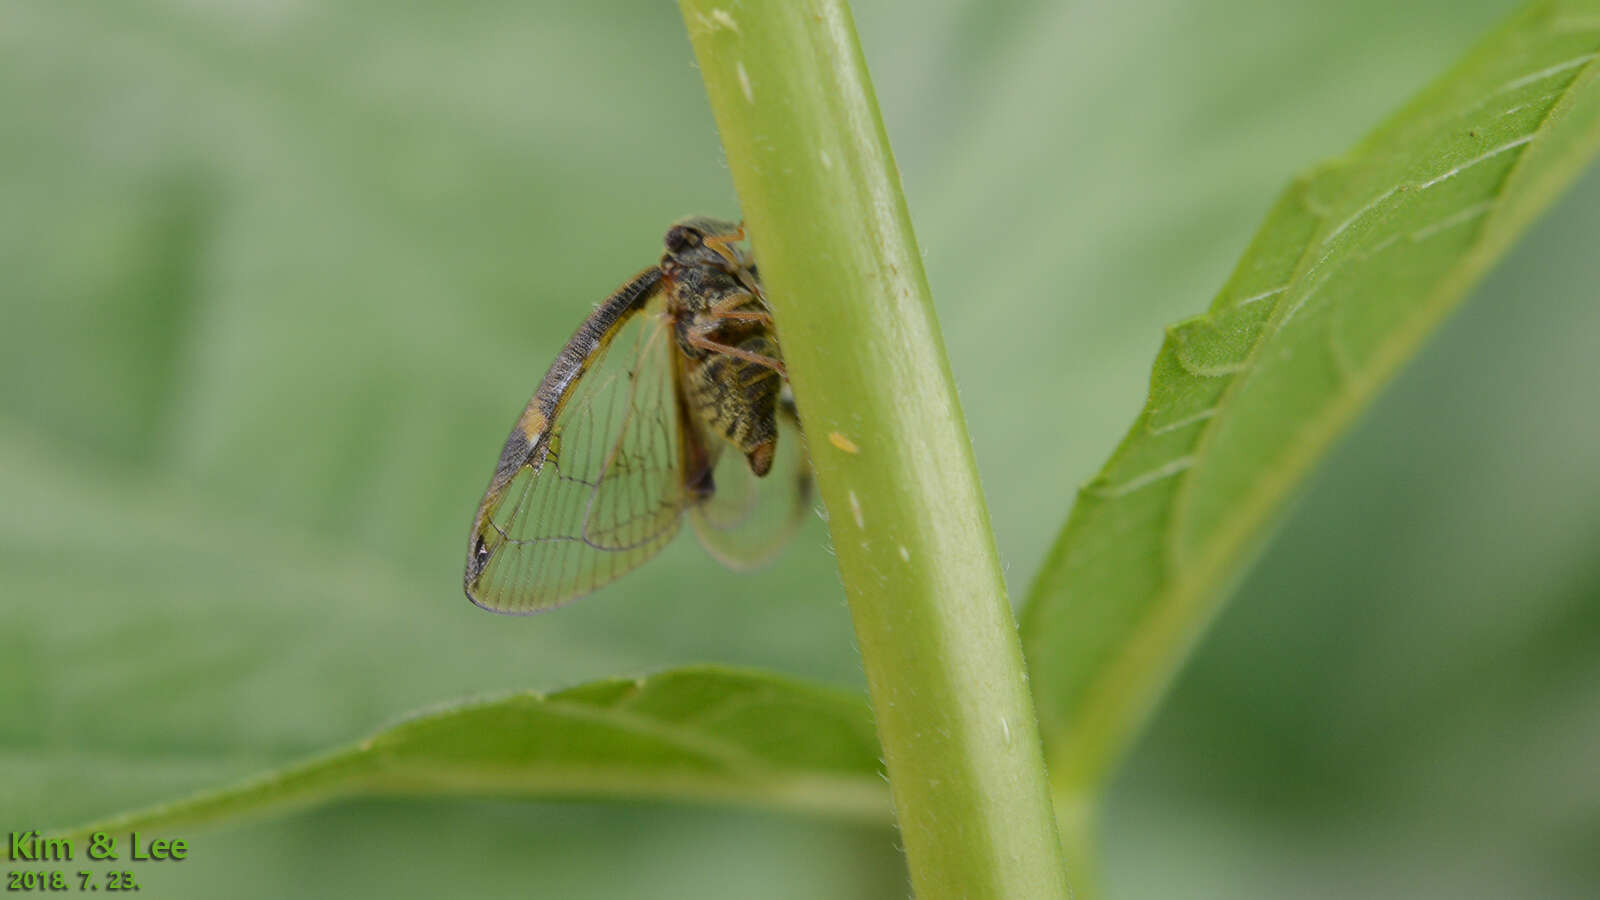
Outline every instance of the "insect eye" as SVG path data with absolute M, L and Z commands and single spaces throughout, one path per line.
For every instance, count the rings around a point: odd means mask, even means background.
M 681 225 L 674 225 L 667 233 L 664 240 L 667 251 L 674 253 L 679 253 L 701 244 L 702 236 L 698 231 L 690 227 Z

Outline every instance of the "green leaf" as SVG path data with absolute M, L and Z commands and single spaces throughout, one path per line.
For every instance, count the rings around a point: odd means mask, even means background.
M 1590 159 L 1600 141 L 1600 3 L 1537 4 L 1513 18 L 1345 157 L 1298 180 L 1283 194 L 1207 314 L 1171 327 L 1154 366 L 1147 405 L 1102 472 L 1084 488 L 1033 590 L 1022 626 L 1058 799 L 1070 800 L 1098 786 L 1149 712 L 1262 536 L 1317 459 L 1512 241 Z
M 451 699 L 713 662 L 777 670 L 859 691 L 865 683 L 823 523 L 815 521 L 773 568 L 752 575 L 723 572 L 688 539 L 598 596 L 550 615 L 511 620 L 472 609 L 459 592 L 467 519 L 512 417 L 592 303 L 655 256 L 664 224 L 685 213 L 736 214 L 738 205 L 676 7 L 639 3 L 295 4 L 23 1 L 6 4 L 3 169 L 0 428 L 0 813 L 21 828 L 80 822 L 190 794 L 352 743 L 403 713 Z M 1587 410 L 1600 322 L 1592 303 L 1600 178 L 1593 177 L 1439 337 L 1337 458 L 1334 482 L 1237 601 L 1106 810 L 1106 877 L 1122 894 L 1170 897 L 1223 877 L 1229 894 L 1281 897 L 1284 856 L 1412 896 L 1420 883 L 1516 896 L 1529 884 L 1592 884 L 1593 770 L 1581 739 L 1595 703 L 1594 507 L 1600 434 Z M 1079 483 L 1105 459 L 1141 402 L 1162 324 L 1202 308 L 1294 167 L 1352 142 L 1507 13 L 1507 0 L 1284 4 L 1265 0 L 1101 6 L 937 2 L 857 4 L 855 13 L 906 188 L 1012 589 L 1021 600 Z M 167 897 L 404 896 L 529 893 L 563 897 L 903 897 L 905 867 L 890 833 L 743 808 L 423 799 L 359 802 L 189 835 L 198 852 L 144 892 Z M 1366 842 L 1357 848 L 1305 823 L 1331 819 Z M 1361 608 L 1330 611 L 1354 574 Z M 1477 866 L 1428 869 L 1442 849 Z
M 537 798 L 626 797 L 728 802 L 788 809 L 886 824 L 891 821 L 887 787 L 880 774 L 877 745 L 868 709 L 857 696 L 762 672 L 706 666 L 679 669 L 647 678 L 598 681 L 550 694 L 524 693 L 452 705 L 413 716 L 350 747 L 223 788 L 71 829 L 73 837 L 99 830 L 162 828 L 228 820 L 355 795 L 445 794 Z

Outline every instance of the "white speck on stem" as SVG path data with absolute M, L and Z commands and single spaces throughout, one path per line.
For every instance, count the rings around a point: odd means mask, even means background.
M 736 74 L 738 79 L 744 96 L 748 102 L 753 103 L 753 89 L 751 81 L 745 68 L 742 61 L 736 62 Z
M 1008 722 L 1003 715 L 1000 719 L 1000 723 L 1002 727 L 1003 739 L 1008 747 L 1011 743 L 1011 734 Z
M 833 166 L 833 162 L 829 153 L 825 150 L 821 150 L 819 153 L 819 157 L 822 164 L 825 169 L 831 169 Z
M 903 561 L 909 563 L 911 558 L 910 552 L 908 548 L 902 545 L 898 547 L 899 554 Z
M 865 529 L 864 513 L 857 495 L 852 490 L 848 492 L 848 500 L 854 520 L 858 527 L 863 530 Z
M 740 32 L 736 21 L 727 10 L 718 8 L 711 11 L 710 16 L 713 21 L 718 25 L 736 33 Z

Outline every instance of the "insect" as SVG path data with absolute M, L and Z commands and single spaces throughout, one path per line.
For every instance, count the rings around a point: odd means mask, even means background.
M 707 552 L 732 568 L 749 568 L 770 560 L 800 524 L 810 504 L 811 474 L 769 308 L 752 257 L 737 245 L 746 238 L 742 225 L 706 218 L 688 218 L 673 225 L 664 236 L 665 251 L 659 263 L 637 274 L 597 307 L 563 348 L 510 433 L 472 524 L 464 581 L 467 596 L 490 611 L 521 614 L 542 611 L 588 594 L 642 564 L 668 544 L 687 515 Z

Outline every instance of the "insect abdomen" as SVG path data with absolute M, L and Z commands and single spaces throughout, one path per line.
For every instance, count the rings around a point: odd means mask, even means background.
M 712 353 L 691 366 L 688 375 L 689 399 L 695 413 L 708 430 L 725 438 L 746 455 L 754 475 L 765 475 L 771 466 L 777 439 L 776 409 L 783 378 L 771 367 L 721 353 Z M 747 337 L 733 346 L 753 354 L 774 359 L 780 358 L 776 342 L 769 334 L 759 333 Z

